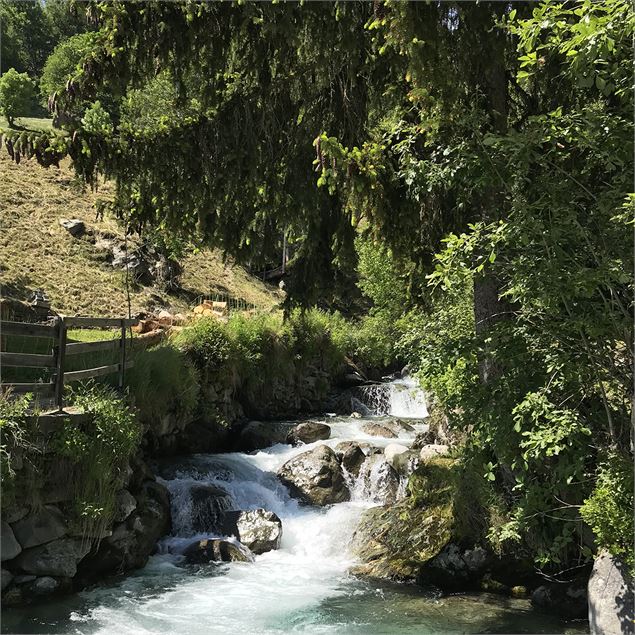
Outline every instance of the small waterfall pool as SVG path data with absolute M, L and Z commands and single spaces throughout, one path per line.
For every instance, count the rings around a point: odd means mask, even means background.
M 275 476 L 278 468 L 294 456 L 323 443 L 333 447 L 346 440 L 367 441 L 381 447 L 397 442 L 408 446 L 423 423 L 425 400 L 407 379 L 392 384 L 382 397 L 394 416 L 414 416 L 415 431 L 401 431 L 398 439 L 370 436 L 361 429 L 366 422 L 381 422 L 381 417 L 367 416 L 361 418 L 323 417 L 332 430 L 331 439 L 297 447 L 280 444 L 251 454 L 238 453 L 191 456 L 159 464 L 159 475 L 172 494 L 173 534 L 162 539 L 155 554 L 144 569 L 48 604 L 3 611 L 2 633 L 87 633 L 121 634 L 180 633 L 191 635 L 216 633 L 231 634 L 333 633 L 342 634 L 525 633 L 586 632 L 586 625 L 573 625 L 533 612 L 527 600 L 509 599 L 486 594 L 439 597 L 432 589 L 359 580 L 348 573 L 355 560 L 347 547 L 361 513 L 376 502 L 382 478 L 369 472 L 349 483 L 353 500 L 321 509 L 299 505 Z M 229 492 L 235 509 L 265 508 L 279 515 L 284 531 L 280 549 L 256 556 L 254 563 L 224 563 L 199 566 L 183 565 L 182 549 L 198 537 L 210 537 L 192 530 L 190 488 L 197 483 L 216 485 Z

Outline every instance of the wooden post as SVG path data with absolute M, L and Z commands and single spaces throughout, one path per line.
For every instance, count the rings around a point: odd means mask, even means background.
M 123 391 L 125 374 L 126 358 L 126 331 L 125 322 L 123 319 L 121 322 L 121 336 L 119 374 L 119 389 Z
M 64 367 L 66 351 L 67 333 L 66 325 L 63 316 L 58 316 L 58 341 L 56 351 L 56 369 L 57 371 L 55 385 L 55 399 L 59 412 L 63 411 L 64 403 L 63 404 L 64 394 Z

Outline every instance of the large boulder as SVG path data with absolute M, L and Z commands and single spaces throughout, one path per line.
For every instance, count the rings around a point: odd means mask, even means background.
M 244 546 L 230 541 L 218 539 L 204 539 L 192 543 L 185 549 L 184 554 L 186 562 L 190 564 L 202 564 L 212 562 L 228 562 L 232 561 L 245 562 L 253 562 L 253 556 L 249 550 Z
M 396 438 L 398 435 L 390 428 L 388 426 L 377 423 L 366 422 L 360 427 L 364 433 L 373 436 L 388 438 Z
M 69 219 L 61 218 L 58 223 L 74 237 L 79 237 L 85 233 L 86 229 L 85 225 L 83 221 L 79 219 Z
M 293 427 L 289 432 L 286 438 L 286 442 L 292 445 L 298 445 L 301 443 L 307 444 L 330 438 L 331 432 L 331 427 L 323 423 L 311 421 L 307 421 Z
M 1 559 L 2 561 L 14 559 L 22 551 L 22 547 L 16 539 L 10 525 L 6 522 L 3 521 L 0 523 L 1 527 L 0 543 Z
M 38 511 L 25 517 L 12 525 L 12 529 L 15 536 L 23 549 L 25 549 L 47 543 L 62 537 L 66 534 L 66 526 L 61 512 L 56 507 L 46 505 Z
M 410 480 L 410 496 L 393 505 L 372 508 L 363 513 L 352 540 L 352 548 L 361 561 L 353 570 L 354 574 L 375 578 L 414 582 L 418 580 L 425 564 L 434 558 L 450 542 L 454 527 L 453 501 L 455 496 L 452 473 L 453 464 L 449 459 L 437 458 L 417 468 Z
M 588 585 L 588 616 L 591 635 L 632 635 L 634 630 L 633 622 L 634 618 L 633 610 L 634 604 L 633 581 L 626 563 L 618 556 L 612 555 L 606 551 L 602 551 L 596 558 Z
M 290 424 L 279 422 L 272 422 L 250 421 L 242 430 L 240 434 L 238 447 L 235 449 L 246 451 L 252 451 L 266 448 L 276 444 L 285 443 L 290 429 Z
M 220 533 L 229 536 L 233 536 L 255 554 L 261 554 L 279 548 L 282 536 L 282 523 L 278 516 L 272 512 L 260 509 L 243 511 L 239 510 L 224 512 Z
M 283 465 L 278 471 L 278 475 L 281 480 L 289 489 L 291 495 L 308 504 L 322 506 L 346 501 L 350 499 L 350 493 L 346 485 L 341 467 L 333 450 L 325 445 L 321 445 L 295 457 Z
M 207 483 L 196 483 L 190 488 L 191 506 L 190 519 L 192 532 L 201 533 L 217 531 L 221 523 L 224 512 L 230 509 L 232 505 L 232 499 L 228 492 L 221 488 Z
M 77 570 L 77 564 L 88 552 L 90 548 L 90 543 L 74 538 L 63 538 L 35 547 L 24 550 L 15 561 L 15 566 L 26 573 L 39 576 L 74 577 Z

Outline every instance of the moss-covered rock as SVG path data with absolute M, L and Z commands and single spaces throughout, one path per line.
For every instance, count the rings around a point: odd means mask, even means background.
M 354 574 L 371 577 L 404 581 L 416 581 L 422 567 L 439 553 L 453 537 L 455 527 L 453 503 L 456 491 L 456 460 L 444 457 L 436 457 L 417 467 L 409 482 L 409 496 L 395 505 L 372 508 L 364 513 L 353 537 L 353 549 L 362 562 L 353 569 Z

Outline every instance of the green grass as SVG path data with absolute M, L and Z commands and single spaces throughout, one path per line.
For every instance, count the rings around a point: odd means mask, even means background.
M 16 119 L 15 122 L 16 126 L 24 128 L 28 130 L 36 131 L 37 130 L 53 130 L 53 120 L 46 118 L 36 118 L 22 117 Z M 0 117 L 0 128 L 8 128 L 8 122 L 4 117 Z

